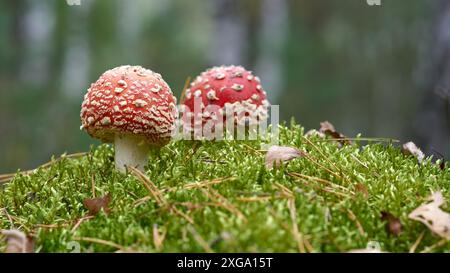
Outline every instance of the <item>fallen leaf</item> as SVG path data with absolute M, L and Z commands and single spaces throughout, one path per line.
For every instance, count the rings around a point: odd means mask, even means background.
M 109 214 L 110 210 L 108 206 L 111 200 L 111 194 L 109 193 L 103 197 L 96 198 L 90 199 L 85 199 L 83 202 L 84 206 L 89 210 L 89 214 L 92 215 L 97 215 L 103 208 L 103 211 L 107 214 Z
M 271 146 L 268 151 L 266 155 L 265 162 L 267 168 L 270 169 L 274 167 L 274 163 L 276 167 L 280 166 L 282 162 L 286 162 L 292 160 L 296 158 L 303 157 L 306 153 L 298 149 L 291 147 L 275 146 Z
M 439 154 L 439 165 L 438 165 L 441 170 L 445 170 L 447 161 L 445 160 L 445 156 L 441 153 L 438 151 L 434 149 L 432 149 L 438 156 Z
M 325 121 L 320 123 L 320 127 L 319 132 L 332 137 L 333 138 L 342 145 L 352 144 L 351 143 L 351 141 L 347 139 L 346 138 L 345 140 L 346 136 L 336 131 L 334 125 L 327 121 Z
M 416 144 L 410 141 L 402 145 L 402 152 L 406 155 L 411 155 L 417 158 L 418 162 L 421 163 L 425 157 L 424 153 L 421 150 L 421 149 L 416 146 Z
M 441 170 L 445 170 L 446 166 L 446 161 L 444 160 L 443 159 L 439 166 Z
M 413 211 L 409 214 L 409 218 L 420 222 L 427 226 L 431 231 L 444 238 L 450 239 L 450 214 L 440 209 L 440 206 L 445 205 L 445 201 L 441 192 L 439 191 L 433 194 L 429 199 L 431 202 L 426 203 L 420 206 Z
M 308 138 L 311 137 L 316 136 L 320 138 L 325 138 L 325 134 L 314 129 L 312 129 L 307 132 L 306 132 L 304 136 Z
M 397 236 L 402 232 L 403 226 L 399 218 L 395 217 L 394 215 L 389 212 L 385 211 L 382 211 L 381 214 L 381 219 L 388 222 L 386 228 L 387 232 L 392 235 Z
M 356 192 L 362 194 L 366 200 L 369 196 L 369 193 L 367 188 L 364 184 L 360 183 L 359 183 L 357 184 L 356 184 L 355 188 Z
M 31 236 L 27 236 L 26 234 L 21 231 L 17 230 L 1 230 L 1 234 L 5 236 L 7 244 L 5 252 L 8 253 L 33 253 L 34 251 L 34 240 Z

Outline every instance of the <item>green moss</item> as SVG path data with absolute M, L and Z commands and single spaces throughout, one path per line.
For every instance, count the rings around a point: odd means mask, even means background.
M 385 252 L 407 252 L 423 231 L 424 235 L 417 251 L 441 241 L 422 224 L 408 219 L 407 214 L 421 204 L 432 191 L 440 190 L 449 201 L 450 170 L 443 171 L 429 159 L 420 165 L 415 158 L 403 155 L 393 144 L 364 143 L 357 141 L 352 145 L 339 148 L 336 143 L 315 138 L 310 139 L 321 153 L 302 139 L 303 128 L 294 124 L 290 128 L 282 127 L 280 134 L 281 145 L 292 146 L 307 150 L 315 161 L 330 170 L 335 171 L 336 176 L 306 158 L 296 159 L 276 170 L 266 170 L 264 166 L 264 153 L 259 152 L 260 141 L 204 142 L 194 148 L 192 142 L 181 141 L 175 142 L 150 155 L 147 175 L 163 193 L 168 203 L 193 219 L 194 225 L 167 207 L 161 207 L 152 199 L 136 206 L 136 201 L 150 195 L 142 183 L 131 174 L 121 175 L 114 170 L 113 149 L 106 145 L 93 148 L 85 157 L 63 159 L 45 169 L 39 169 L 31 175 L 19 175 L 0 189 L 0 208 L 5 208 L 7 213 L 0 213 L 0 229 L 17 228 L 36 235 L 36 249 L 40 252 L 68 252 L 71 241 L 84 237 L 105 240 L 136 251 L 157 252 L 201 252 L 205 250 L 193 234 L 198 234 L 216 252 L 296 252 L 300 249 L 292 231 L 292 220 L 286 196 L 280 195 L 282 186 L 286 187 L 295 198 L 296 219 L 299 231 L 316 252 L 333 252 L 365 247 L 371 241 L 377 241 Z M 92 183 L 94 179 L 96 196 L 112 193 L 111 214 L 100 213 L 93 219 L 83 221 L 76 230 L 71 231 L 76 222 L 88 213 L 83 204 L 83 199 L 92 198 Z M 201 188 L 184 189 L 185 184 L 226 177 L 235 178 L 210 186 L 227 199 L 227 203 L 209 198 Z M 397 237 L 388 234 L 380 217 L 381 211 L 388 211 L 399 217 L 403 224 L 403 232 Z M 82 252 L 110 252 L 118 249 L 101 243 L 80 241 Z M 293 172 L 328 180 L 347 189 L 342 189 L 315 182 L 302 180 L 288 175 Z M 161 249 L 155 248 L 153 234 L 154 224 L 167 233 Z M 368 199 L 362 194 L 351 195 L 347 191 L 356 191 L 356 184 L 364 184 L 369 194 Z M 441 252 L 450 251 L 450 242 L 434 250 Z M 240 199 L 244 197 L 259 197 L 258 201 L 251 202 Z M 349 211 L 356 216 L 356 220 L 350 218 Z M 0 250 L 6 246 L 2 239 Z M 7 214 L 12 218 L 12 225 Z

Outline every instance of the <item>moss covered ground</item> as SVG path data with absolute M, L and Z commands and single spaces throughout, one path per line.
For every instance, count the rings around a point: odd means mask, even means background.
M 383 251 L 394 252 L 423 251 L 450 252 L 450 243 L 444 243 L 423 224 L 408 219 L 408 214 L 424 202 L 433 191 L 441 190 L 446 200 L 450 200 L 450 168 L 443 169 L 429 157 L 420 165 L 415 157 L 403 155 L 397 143 L 357 141 L 341 147 L 334 141 L 317 137 L 305 139 L 303 127 L 293 124 L 288 127 L 280 127 L 280 145 L 296 147 L 307 151 L 309 156 L 293 160 L 276 169 L 268 170 L 265 166 L 265 152 L 260 150 L 260 141 L 237 141 L 203 142 L 176 141 L 157 151 L 151 153 L 145 176 L 136 173 L 120 174 L 114 170 L 113 148 L 107 145 L 94 147 L 85 155 L 77 157 L 65 157 L 27 174 L 18 174 L 10 181 L 0 185 L 0 229 L 18 229 L 34 237 L 36 252 L 70 252 L 78 242 L 82 252 L 141 251 L 146 252 L 342 252 L 363 248 L 375 241 Z M 84 204 L 83 200 L 110 194 L 109 213 L 102 211 L 92 217 Z M 402 222 L 401 234 L 395 235 L 386 230 L 387 222 L 381 218 L 381 212 L 389 212 Z M 7 245 L 0 237 L 0 252 Z

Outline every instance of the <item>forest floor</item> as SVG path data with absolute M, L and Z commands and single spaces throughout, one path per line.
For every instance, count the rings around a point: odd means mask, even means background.
M 443 240 L 424 225 L 407 217 L 411 212 L 424 203 L 433 192 L 441 191 L 445 200 L 450 200 L 450 169 L 427 157 L 420 165 L 416 157 L 404 155 L 397 143 L 356 140 L 342 147 L 330 138 L 304 137 L 304 128 L 293 124 L 289 127 L 280 127 L 280 145 L 294 147 L 307 152 L 308 156 L 295 159 L 277 168 L 269 169 L 265 166 L 265 151 L 260 150 L 260 141 L 174 142 L 150 155 L 148 168 L 145 174 L 133 170 L 126 175 L 114 171 L 114 151 L 108 144 L 92 148 L 89 153 L 53 159 L 53 162 L 29 173 L 16 175 L 13 179 L 0 185 L 0 230 L 21 230 L 34 242 L 33 252 L 117 252 L 343 252 L 375 246 L 386 252 L 450 252 L 450 242 Z M 0 252 L 7 248 L 6 236 L 0 234 Z

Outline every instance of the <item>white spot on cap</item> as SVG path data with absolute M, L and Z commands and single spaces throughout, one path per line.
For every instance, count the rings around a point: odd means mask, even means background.
M 136 72 L 138 76 L 145 77 L 143 76 L 147 76 L 148 73 L 147 72 L 145 69 L 142 68 L 140 69 Z
M 248 81 L 252 81 L 254 78 L 254 76 L 252 75 L 248 75 L 247 78 Z
M 251 96 L 252 100 L 259 100 L 260 97 L 258 96 L 260 95 L 254 94 Z
M 120 93 L 124 91 L 124 89 L 122 88 L 117 87 L 119 88 L 115 88 L 114 92 L 116 93 Z
M 127 101 L 125 100 L 121 101 L 118 103 L 122 106 L 123 106 L 127 105 Z
M 145 107 L 147 104 L 148 103 L 143 100 L 139 99 L 138 99 L 134 101 L 134 105 L 137 107 Z
M 203 81 L 202 77 L 198 76 L 197 76 L 195 80 L 194 81 L 194 82 L 199 83 Z
M 233 77 L 238 77 L 242 78 L 243 76 L 243 72 L 241 71 L 237 71 L 233 73 Z
M 244 89 L 244 85 L 238 84 L 233 84 L 233 86 L 231 88 L 236 91 L 242 91 Z
M 152 88 L 151 89 L 152 92 L 157 93 L 163 88 L 158 84 L 154 84 L 156 85 Z
M 207 98 L 210 100 L 219 100 L 219 98 L 217 98 L 216 93 L 214 90 L 211 90 L 207 92 Z
M 221 80 L 225 78 L 225 74 L 224 73 L 220 73 L 220 72 L 216 74 L 215 77 L 216 80 Z
M 194 97 L 198 97 L 197 98 L 201 96 L 202 92 L 201 90 L 196 90 L 194 93 Z
M 101 124 L 103 125 L 107 125 L 111 124 L 111 119 L 109 117 L 105 117 L 101 120 Z
M 124 87 L 122 88 L 127 88 L 127 84 L 126 81 L 122 80 L 119 80 L 118 83 L 118 85 Z

